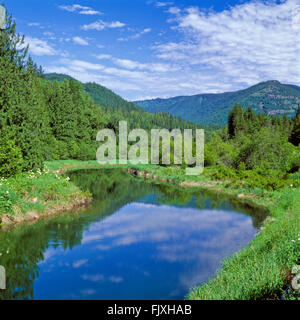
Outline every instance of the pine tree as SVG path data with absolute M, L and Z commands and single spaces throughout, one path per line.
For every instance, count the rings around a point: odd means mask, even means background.
M 26 60 L 27 50 L 24 46 L 24 38 L 15 33 L 16 26 L 11 17 L 7 17 L 7 28 L 0 33 L 0 117 L 1 121 L 0 126 L 0 131 L 3 131 L 6 127 L 10 130 L 10 134 L 14 137 L 16 146 L 21 149 L 23 160 L 23 170 L 33 169 L 41 166 L 43 161 L 43 157 L 41 149 L 42 128 L 43 117 L 41 115 L 39 104 L 39 98 L 34 89 L 34 80 L 36 76 L 32 71 L 32 61 Z
M 247 130 L 247 124 L 244 118 L 243 108 L 239 105 L 235 105 L 231 111 L 230 111 L 228 119 L 228 132 L 231 139 L 236 137 L 237 135 L 242 134 Z

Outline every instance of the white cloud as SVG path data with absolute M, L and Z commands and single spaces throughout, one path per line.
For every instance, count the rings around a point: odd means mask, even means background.
M 146 28 L 140 32 L 135 33 L 135 34 L 130 36 L 126 38 L 119 38 L 116 40 L 120 41 L 124 41 L 133 40 L 140 38 L 143 35 L 151 32 L 153 30 L 150 28 Z
M 295 26 L 299 12 L 299 0 L 288 0 L 280 3 L 256 1 L 234 6 L 221 12 L 205 11 L 196 7 L 188 8 L 174 19 L 177 23 L 177 30 L 185 36 L 185 40 L 177 43 L 164 43 L 155 47 L 158 58 L 174 61 L 181 64 L 183 68 L 187 70 L 192 68 L 193 72 L 207 76 L 214 85 L 210 89 L 217 88 L 219 84 L 231 84 L 232 90 L 242 86 L 251 85 L 264 80 L 276 79 L 280 81 L 300 84 L 300 54 L 299 31 Z M 198 87 L 201 88 L 201 82 Z
M 81 259 L 83 260 L 74 261 L 72 265 L 74 269 L 75 267 L 76 269 L 81 267 L 87 263 L 89 261 L 86 259 Z
M 97 15 L 101 14 L 101 12 L 91 9 L 87 9 L 89 10 L 83 10 L 80 12 L 78 13 L 85 15 Z
M 81 30 L 82 29 L 86 31 L 89 30 L 94 30 L 101 31 L 108 28 L 112 28 L 112 29 L 116 28 L 120 28 L 125 26 L 125 24 L 121 22 L 117 21 L 109 22 L 105 22 L 101 20 L 99 20 L 90 24 L 81 26 Z
M 49 56 L 56 55 L 59 53 L 50 45 L 49 45 L 47 41 L 36 38 L 28 37 L 26 37 L 25 42 L 26 46 L 27 44 L 29 45 L 29 49 L 32 54 L 39 56 L 43 56 L 47 55 Z
M 104 66 L 99 64 L 95 64 L 85 61 L 79 60 L 63 59 L 62 59 L 58 62 L 62 65 L 69 68 L 74 71 L 84 72 L 84 71 L 88 70 L 99 71 L 104 69 Z
M 155 72 L 168 72 L 177 70 L 175 67 L 165 63 L 141 63 L 133 60 L 116 58 L 111 55 L 105 54 L 99 54 L 101 55 L 96 55 L 95 57 L 100 60 L 106 59 L 110 60 L 116 65 L 123 68 L 131 70 L 137 70 L 135 69 L 142 70 L 147 70 Z
M 110 59 L 112 56 L 108 54 L 98 54 L 100 55 L 96 55 L 95 57 L 100 60 L 105 59 Z
M 205 11 L 195 7 L 169 11 L 174 17 L 171 28 L 176 27 L 177 41 L 156 43 L 151 48 L 154 56 L 147 57 L 144 61 L 137 58 L 129 58 L 121 55 L 117 57 L 109 54 L 100 54 L 96 57 L 100 60 L 109 60 L 98 63 L 94 63 L 78 60 L 65 59 L 57 62 L 47 70 L 66 73 L 84 82 L 95 81 L 115 91 L 127 99 L 134 100 L 138 97 L 159 97 L 164 98 L 173 96 L 223 92 L 241 89 L 262 81 L 275 79 L 285 83 L 292 83 L 300 85 L 300 48 L 298 22 L 297 0 L 288 0 L 284 2 L 249 2 L 231 7 L 229 9 L 217 12 L 211 10 Z M 89 25 L 84 28 L 104 30 L 111 23 L 105 23 L 100 20 L 94 25 Z M 149 29 L 143 29 L 144 33 Z
M 83 6 L 76 4 L 72 4 L 74 5 L 61 5 L 58 7 L 62 10 L 64 10 L 70 12 L 78 12 L 79 14 L 88 15 L 98 15 L 102 14 L 101 12 L 93 9 L 93 8 L 85 6 Z
M 82 38 L 77 36 L 78 37 L 73 37 L 73 42 L 76 44 L 84 46 L 88 46 L 89 44 L 86 40 Z
M 32 22 L 28 23 L 28 26 L 34 27 L 38 27 L 42 25 L 41 24 L 37 22 Z
M 176 7 L 170 7 L 168 11 L 169 13 L 174 14 L 178 14 L 182 11 L 178 8 Z
M 155 5 L 157 7 L 165 7 L 171 5 L 173 5 L 173 2 L 156 2 Z
M 45 36 L 49 38 L 48 39 L 52 40 L 56 40 L 56 37 L 54 33 L 52 32 L 43 32 L 44 37 Z

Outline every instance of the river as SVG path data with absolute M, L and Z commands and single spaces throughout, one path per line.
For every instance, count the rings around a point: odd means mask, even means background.
M 192 287 L 203 284 L 209 280 L 221 266 L 222 261 L 250 243 L 257 233 L 266 213 L 242 204 L 235 200 L 194 190 L 186 190 L 160 184 L 152 184 L 130 176 L 127 172 L 117 169 L 105 170 L 81 170 L 70 174 L 71 180 L 84 189 L 92 192 L 94 199 L 92 204 L 89 208 L 60 215 L 54 218 L 41 220 L 32 225 L 21 225 L 8 232 L 0 231 L 0 264 L 6 268 L 7 280 L 7 289 L 0 291 L 0 299 L 126 299 L 168 299 L 173 300 L 184 299 Z

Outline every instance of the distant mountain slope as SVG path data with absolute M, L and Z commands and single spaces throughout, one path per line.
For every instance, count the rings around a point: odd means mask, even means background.
M 44 79 L 50 81 L 61 81 L 59 82 L 66 80 L 76 80 L 70 76 L 64 74 L 50 73 L 51 74 L 47 74 L 43 75 Z
M 258 84 L 244 90 L 219 94 L 202 94 L 191 96 L 183 96 L 166 99 L 159 99 L 140 101 L 134 102 L 151 113 L 158 112 L 168 112 L 176 116 L 180 116 L 185 120 L 206 125 L 222 125 L 226 123 L 228 114 L 231 109 L 236 103 L 240 104 L 245 108 L 251 107 L 257 113 L 265 113 L 269 115 L 281 115 L 285 114 L 289 117 L 294 116 L 300 103 L 300 87 L 293 85 L 282 84 L 277 81 L 266 81 Z
M 144 113 L 149 113 L 145 109 L 131 102 L 129 102 L 119 96 L 112 91 L 107 88 L 95 83 L 85 83 L 83 85 L 86 92 L 91 96 L 95 103 L 105 108 L 114 109 L 122 109 L 128 111 L 136 111 Z M 51 73 L 46 75 L 45 73 L 44 78 L 49 81 L 58 81 L 71 80 L 78 81 L 70 76 L 63 74 Z
M 153 128 L 161 128 L 172 129 L 177 128 L 182 129 L 187 128 L 192 129 L 197 127 L 194 123 L 185 121 L 178 117 L 172 115 L 168 112 L 159 112 L 152 114 L 132 102 L 129 102 L 119 96 L 112 91 L 96 83 L 82 83 L 85 91 L 89 94 L 96 104 L 103 108 L 107 112 L 109 113 L 112 127 L 117 128 L 120 120 L 127 120 L 129 128 L 142 128 L 150 131 Z M 44 75 L 45 80 L 52 81 L 77 80 L 67 75 L 52 73 Z
M 100 105 L 106 108 L 111 108 L 118 109 L 120 108 L 128 110 L 126 111 L 131 111 L 133 110 L 144 113 L 145 111 L 143 108 L 131 102 L 129 102 L 125 100 L 107 88 L 95 83 L 86 83 L 85 85 L 84 83 L 85 91 L 90 94 L 96 104 Z

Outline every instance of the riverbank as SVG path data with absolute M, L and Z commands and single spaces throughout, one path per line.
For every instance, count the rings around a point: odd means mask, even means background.
M 25 173 L 6 179 L 1 178 L 0 185 L 0 224 L 2 229 L 9 228 L 15 225 L 26 222 L 31 223 L 40 219 L 40 218 L 52 216 L 56 214 L 87 206 L 92 200 L 90 193 L 82 191 L 70 181 L 68 177 L 64 177 L 46 167 L 43 171 Z
M 266 190 L 259 188 L 244 188 L 243 183 L 231 185 L 230 181 L 212 180 L 205 175 L 197 176 L 186 176 L 184 170 L 179 168 L 133 165 L 122 166 L 132 175 L 154 182 L 167 183 L 186 188 L 199 188 L 219 194 L 223 194 L 248 203 L 253 206 L 259 206 L 267 209 L 269 214 L 259 233 L 249 245 L 225 261 L 213 279 L 202 286 L 193 288 L 187 298 L 193 300 L 228 300 L 285 299 L 299 299 L 299 292 L 294 291 L 290 285 L 292 277 L 291 271 L 294 266 L 300 263 L 300 188 L 291 186 L 275 191 Z M 103 168 L 112 166 L 100 166 L 95 161 L 84 163 L 71 161 L 51 163 L 53 169 L 64 171 L 88 168 Z

